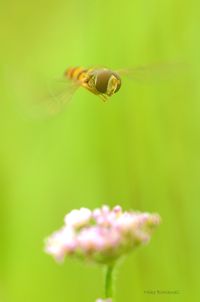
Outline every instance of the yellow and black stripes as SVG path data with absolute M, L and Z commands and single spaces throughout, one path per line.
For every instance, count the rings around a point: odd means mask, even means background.
M 70 79 L 75 81 L 79 81 L 82 82 L 86 77 L 88 73 L 88 69 L 87 69 L 80 67 L 75 67 L 73 68 L 68 68 L 65 73 L 66 76 Z

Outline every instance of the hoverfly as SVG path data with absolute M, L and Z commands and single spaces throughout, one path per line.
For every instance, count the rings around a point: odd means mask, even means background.
M 64 76 L 65 76 L 70 80 L 71 80 L 78 85 L 83 87 L 90 91 L 92 93 L 99 96 L 104 102 L 108 100 L 109 96 L 110 97 L 120 89 L 121 85 L 121 78 L 118 72 L 116 72 L 106 68 L 95 68 L 85 69 L 81 67 L 76 67 L 74 68 L 70 68 L 65 71 Z
M 51 83 L 48 88 L 35 89 L 32 85 L 27 85 L 27 80 L 23 87 L 23 92 L 26 85 L 27 87 L 27 96 L 21 99 L 33 100 L 31 107 L 35 115 L 41 114 L 50 115 L 59 112 L 62 108 L 72 97 L 75 91 L 80 87 L 84 88 L 95 95 L 101 98 L 102 102 L 107 102 L 113 95 L 119 91 L 122 85 L 122 79 L 125 75 L 131 79 L 148 82 L 155 79 L 161 79 L 165 78 L 169 70 L 169 76 L 171 79 L 171 72 L 177 64 L 166 63 L 168 64 L 157 64 L 130 68 L 117 70 L 113 70 L 108 68 L 102 67 L 85 68 L 81 67 L 71 67 L 65 70 L 63 78 L 52 82 Z M 37 99 L 37 104 L 33 101 Z M 32 84 L 32 80 L 28 82 Z
M 159 79 L 163 77 L 163 73 L 166 77 L 167 71 L 171 70 L 171 64 L 156 64 L 154 65 L 142 66 L 131 68 L 117 70 L 113 70 L 108 68 L 102 67 L 88 68 L 78 67 L 74 67 L 66 69 L 62 82 L 64 83 L 63 89 L 60 91 L 56 91 L 56 89 L 51 91 L 52 96 L 63 104 L 67 102 L 70 99 L 77 88 L 82 87 L 86 89 L 95 95 L 100 97 L 102 101 L 106 102 L 111 97 L 120 90 L 122 83 L 122 77 L 125 76 L 129 77 L 135 80 L 144 81 L 148 81 L 156 78 Z

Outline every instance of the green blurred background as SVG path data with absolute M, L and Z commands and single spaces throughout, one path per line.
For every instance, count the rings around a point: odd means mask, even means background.
M 0 1 L 1 63 L 0 86 L 0 129 L 1 133 L 0 150 L 0 210 L 1 238 L 0 259 L 1 271 L 0 300 L 9 302 L 42 301 L 55 302 L 74 301 L 89 302 L 103 296 L 102 269 L 67 259 L 64 265 L 59 265 L 43 252 L 44 238 L 62 225 L 64 215 L 72 209 L 83 206 L 93 208 L 106 203 L 111 205 L 120 204 L 126 209 L 134 209 L 160 213 L 163 222 L 152 238 L 151 244 L 136 251 L 126 259 L 119 269 L 116 296 L 118 302 L 131 301 L 198 301 L 199 242 L 200 156 L 199 134 L 200 128 L 199 80 L 200 74 L 199 4 L 194 1 L 165 0 L 83 1 L 27 1 Z M 39 74 L 43 79 L 61 75 L 68 66 L 86 66 L 101 65 L 113 68 L 129 67 L 156 62 L 172 61 L 190 62 L 185 76 L 166 83 L 143 84 L 124 80 L 121 90 L 106 104 L 82 88 L 74 95 L 73 100 L 62 112 L 54 117 L 45 119 L 34 119 L 20 109 L 20 96 L 13 87 L 18 73 Z M 144 290 L 178 290 L 178 295 L 145 295 Z

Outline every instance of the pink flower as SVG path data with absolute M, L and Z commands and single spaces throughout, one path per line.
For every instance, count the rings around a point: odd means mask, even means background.
M 52 255 L 57 260 L 63 260 L 65 255 L 72 255 L 82 259 L 86 259 L 97 263 L 108 264 L 114 263 L 118 258 L 132 250 L 137 246 L 147 243 L 151 237 L 152 231 L 160 222 L 160 218 L 158 214 L 154 214 L 135 212 L 131 211 L 127 212 L 123 212 L 121 206 L 116 206 L 112 209 L 105 205 L 92 211 L 86 208 L 82 208 L 79 210 L 73 210 L 65 216 L 65 226 L 60 230 L 52 234 L 46 241 L 46 252 Z
M 54 256 L 57 261 L 62 261 L 64 258 L 65 254 L 68 254 L 73 253 L 73 252 L 76 248 L 77 244 L 76 243 L 76 239 L 75 234 L 73 229 L 67 226 L 65 226 L 60 230 L 56 232 L 53 233 L 46 241 L 46 246 L 45 251 L 53 256 Z
M 106 299 L 102 299 L 100 298 L 95 301 L 97 302 L 112 302 L 112 299 L 110 298 Z
M 79 210 L 74 210 L 70 212 L 70 213 L 65 216 L 65 224 L 70 226 L 73 227 L 77 227 L 77 228 L 85 225 L 90 221 L 92 214 L 90 210 L 86 208 L 82 208 Z

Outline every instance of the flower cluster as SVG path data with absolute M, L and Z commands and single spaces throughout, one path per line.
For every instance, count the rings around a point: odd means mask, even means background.
M 111 209 L 105 205 L 92 211 L 86 208 L 82 208 L 78 210 L 73 210 L 65 216 L 64 225 L 61 229 L 51 235 L 46 241 L 45 251 L 53 256 L 57 261 L 62 261 L 66 255 L 75 256 L 82 259 L 104 264 L 112 264 L 121 256 L 129 252 L 135 247 L 146 243 L 150 240 L 152 231 L 160 222 L 160 218 L 158 214 L 153 214 L 128 211 L 123 212 L 121 206 L 116 206 Z
M 97 302 L 112 302 L 112 299 L 110 298 L 106 299 L 102 299 L 100 298 L 95 301 Z

